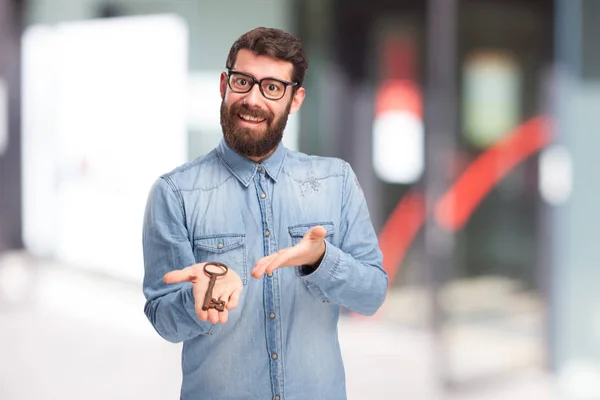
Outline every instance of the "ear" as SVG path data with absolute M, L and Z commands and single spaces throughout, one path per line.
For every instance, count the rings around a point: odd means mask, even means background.
M 225 96 L 227 85 L 227 80 L 228 78 L 226 73 L 224 72 L 222 72 L 220 76 L 220 91 L 221 99 L 223 100 Z
M 299 110 L 304 100 L 305 96 L 305 90 L 302 86 L 296 90 L 292 100 L 292 104 L 290 108 L 290 114 L 293 114 Z

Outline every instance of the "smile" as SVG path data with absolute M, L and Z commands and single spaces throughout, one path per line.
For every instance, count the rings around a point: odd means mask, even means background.
M 253 117 L 248 115 L 242 114 L 238 114 L 239 118 L 245 121 L 255 123 L 260 123 L 265 121 L 265 119 L 263 118 Z

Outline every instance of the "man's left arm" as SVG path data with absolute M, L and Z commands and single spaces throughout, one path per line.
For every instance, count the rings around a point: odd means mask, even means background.
M 345 162 L 341 221 L 339 232 L 340 236 L 340 248 L 325 241 L 325 251 L 318 265 L 301 267 L 302 278 L 313 295 L 324 300 L 343 306 L 357 313 L 364 315 L 373 315 L 380 307 L 385 299 L 388 287 L 388 276 L 382 265 L 382 254 L 378 245 L 378 240 L 373 228 L 366 202 L 360 185 L 350 165 Z

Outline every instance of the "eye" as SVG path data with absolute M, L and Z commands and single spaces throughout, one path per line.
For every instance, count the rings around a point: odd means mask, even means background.
M 269 81 L 263 81 L 263 85 L 262 86 L 263 90 L 271 96 L 279 96 L 280 94 L 284 89 L 283 85 L 279 82 L 271 80 Z

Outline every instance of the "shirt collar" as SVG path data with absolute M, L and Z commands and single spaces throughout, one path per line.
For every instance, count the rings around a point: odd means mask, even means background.
M 259 164 L 237 153 L 228 146 L 224 138 L 222 138 L 217 148 L 217 153 L 231 173 L 243 184 L 248 187 L 260 165 L 265 170 L 266 174 L 272 178 L 276 182 L 283 165 L 287 151 L 284 145 L 280 142 L 273 154 Z

